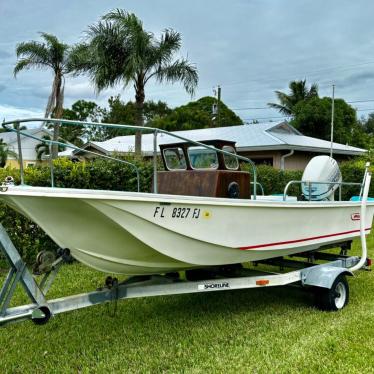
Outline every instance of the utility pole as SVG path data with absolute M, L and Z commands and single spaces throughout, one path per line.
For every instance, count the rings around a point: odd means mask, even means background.
M 218 85 L 217 90 L 217 122 L 218 126 L 216 127 L 220 127 L 220 109 L 221 93 L 221 89 L 220 85 Z
M 331 137 L 330 154 L 331 159 L 333 155 L 333 149 L 334 131 L 334 108 L 335 90 L 335 86 L 333 83 L 332 88 L 332 103 L 331 120 Z

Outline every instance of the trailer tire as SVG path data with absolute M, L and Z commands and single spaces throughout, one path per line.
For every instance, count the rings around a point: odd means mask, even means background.
M 330 289 L 326 288 L 318 287 L 317 286 L 315 290 L 316 304 L 319 309 L 326 311 L 337 311 L 342 309 L 348 304 L 349 300 L 349 286 L 345 274 L 339 274 L 334 281 Z
M 52 314 L 49 308 L 45 306 L 41 306 L 43 307 L 38 308 L 44 315 L 44 317 L 40 318 L 33 318 L 32 321 L 35 325 L 43 325 L 47 323 L 50 319 L 52 315 Z

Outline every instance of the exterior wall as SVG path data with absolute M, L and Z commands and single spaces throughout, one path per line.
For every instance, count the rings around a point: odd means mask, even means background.
M 22 148 L 22 152 L 23 162 L 24 168 L 31 166 L 36 166 L 34 165 L 39 164 L 42 162 L 37 160 L 37 154 L 35 149 L 38 144 L 40 144 L 40 141 L 31 138 L 23 137 L 21 142 Z M 19 162 L 15 158 L 9 157 L 5 166 L 6 167 L 15 168 L 19 169 Z M 9 150 L 14 151 L 18 156 L 18 146 L 16 141 L 12 143 L 8 144 Z M 47 133 L 43 131 L 40 131 L 33 134 L 33 136 L 41 138 Z
M 30 138 L 23 137 L 21 142 L 22 148 L 22 155 L 24 160 L 32 160 L 36 161 L 37 159 L 37 154 L 35 150 L 35 148 L 39 143 L 40 145 L 40 141 Z M 16 142 L 8 145 L 10 150 L 18 154 L 18 147 Z M 41 131 L 34 134 L 32 135 L 36 137 L 42 138 L 46 134 L 42 131 Z
M 246 151 L 248 152 L 239 152 L 237 153 L 243 156 L 249 158 L 253 161 L 258 165 L 261 164 L 266 164 L 274 167 L 279 169 L 280 167 L 280 162 L 281 152 L 279 151 L 260 151 L 250 152 Z
M 19 168 L 19 164 L 18 160 L 12 159 L 8 159 L 6 164 L 5 167 L 14 168 L 18 169 Z M 33 160 L 23 160 L 23 162 L 24 168 L 29 167 L 35 166 L 37 163 L 37 161 Z M 38 163 L 40 163 L 39 161 Z
M 244 156 L 252 159 L 256 164 L 260 164 L 264 163 L 269 164 L 266 160 L 272 160 L 272 166 L 277 169 L 281 169 L 281 159 L 282 155 L 289 153 L 289 150 L 284 151 L 266 151 L 244 152 L 237 152 Z M 285 170 L 304 170 L 309 161 L 314 157 L 324 153 L 309 152 L 295 151 L 293 155 L 285 158 Z M 344 155 L 334 155 L 334 158 L 339 162 L 346 160 L 352 157 Z
M 284 166 L 286 170 L 304 170 L 306 166 L 311 159 L 312 158 L 318 154 L 311 154 L 300 152 L 296 152 L 291 156 L 285 158 L 285 162 Z
M 293 155 L 285 159 L 285 169 L 290 170 L 304 170 L 309 161 L 314 157 L 319 155 L 323 155 L 323 153 L 305 152 L 295 152 Z M 350 156 L 344 155 L 334 155 L 335 160 L 339 162 L 345 161 L 351 158 Z

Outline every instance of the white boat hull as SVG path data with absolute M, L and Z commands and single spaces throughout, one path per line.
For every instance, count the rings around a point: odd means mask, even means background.
M 360 235 L 360 202 L 289 202 L 258 200 L 239 200 L 120 192 L 10 186 L 7 192 L 0 193 L 0 199 L 35 222 L 62 248 L 69 248 L 73 256 L 79 261 L 104 272 L 132 275 L 161 273 L 199 267 L 248 262 L 313 250 L 325 245 L 351 239 Z M 374 204 L 369 201 L 365 221 L 366 233 L 371 231 L 374 209 Z

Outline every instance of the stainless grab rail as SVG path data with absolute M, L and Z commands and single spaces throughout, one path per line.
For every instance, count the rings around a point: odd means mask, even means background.
M 284 190 L 283 197 L 283 201 L 286 201 L 287 195 L 288 190 L 291 185 L 296 184 L 303 184 L 308 185 L 309 192 L 310 190 L 311 192 L 311 186 L 314 184 L 320 184 L 339 185 L 339 201 L 341 201 L 341 190 L 342 186 L 358 186 L 362 187 L 362 183 L 346 182 L 335 182 L 307 181 L 303 181 L 293 180 L 289 182 L 288 182 Z M 311 193 L 309 193 L 309 201 L 311 201 Z
M 43 143 L 51 145 L 54 144 L 69 148 L 80 151 L 84 151 L 86 153 L 94 155 L 102 158 L 107 159 L 128 165 L 132 167 L 135 170 L 137 179 L 137 191 L 140 192 L 140 177 L 139 168 L 134 164 L 128 161 L 105 155 L 95 152 L 91 151 L 69 144 L 64 143 L 62 142 L 45 139 L 39 138 L 32 135 L 19 130 L 20 128 L 14 129 L 7 127 L 7 123 L 3 123 L 3 127 L 10 131 L 17 132 L 17 142 L 19 138 L 20 140 L 20 135 L 39 141 Z M 21 181 L 21 185 L 25 184 L 24 183 L 24 171 L 22 157 L 22 153 L 21 142 L 19 141 L 18 147 L 20 164 L 21 163 L 23 167 L 20 167 Z M 51 176 L 51 186 L 54 187 L 54 175 L 53 168 L 54 168 L 52 160 L 50 160 Z M 23 121 L 17 121 L 17 123 L 21 123 Z
M 33 122 L 56 123 L 68 125 L 96 126 L 100 126 L 108 128 L 126 129 L 137 130 L 143 132 L 150 132 L 154 133 L 153 152 L 154 167 L 153 176 L 154 193 L 157 193 L 157 136 L 159 133 L 168 135 L 173 137 L 207 149 L 213 150 L 219 153 L 230 156 L 242 161 L 248 162 L 252 166 L 253 180 L 253 198 L 255 201 L 257 194 L 257 173 L 255 164 L 251 159 L 204 144 L 167 131 L 162 129 L 149 127 L 141 127 L 133 125 L 113 124 L 94 122 L 77 121 L 60 119 L 31 118 L 27 119 L 19 119 L 11 121 L 5 121 L 2 123 L 2 127 L 10 131 L 17 131 L 8 127 L 10 125 Z M 19 134 L 28 137 L 43 141 L 42 139 L 32 136 L 23 132 L 18 129 Z M 44 140 L 52 144 L 60 144 L 67 147 L 67 144 L 49 140 Z M 23 166 L 22 169 L 21 181 L 23 178 Z M 112 158 L 111 159 L 118 161 L 118 159 Z M 75 148 L 86 151 L 78 147 Z M 96 154 L 101 157 L 103 155 Z M 111 157 L 107 156 L 104 158 L 109 158 Z M 22 149 L 20 149 L 21 153 L 22 155 Z
M 259 186 L 261 190 L 262 196 L 263 196 L 265 195 L 264 190 L 264 189 L 261 183 L 257 182 L 256 181 L 256 186 Z M 254 182 L 250 182 L 251 185 L 254 185 Z

